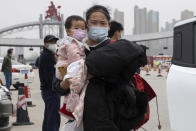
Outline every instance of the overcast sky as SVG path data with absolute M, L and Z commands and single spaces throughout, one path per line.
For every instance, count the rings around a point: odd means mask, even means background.
M 193 11 L 196 15 L 196 0 L 53 0 L 56 6 L 60 5 L 62 6 L 61 13 L 64 14 L 65 18 L 70 15 L 79 15 L 83 16 L 83 12 L 87 10 L 88 8 L 94 4 L 101 4 L 109 7 L 113 12 L 115 8 L 125 13 L 125 35 L 131 34 L 133 29 L 134 15 L 134 6 L 137 5 L 141 8 L 145 7 L 149 10 L 159 11 L 160 15 L 160 27 L 164 26 L 165 22 L 167 21 L 171 22 L 172 18 L 180 19 L 180 12 L 186 9 Z M 0 9 L 0 29 L 6 27 L 17 24 L 34 21 L 38 21 L 40 14 L 44 14 L 47 9 L 49 4 L 50 4 L 50 0 L 1 0 Z M 36 34 L 34 30 L 27 32 L 17 33 L 10 35 L 5 36 L 8 37 L 16 37 L 35 38 L 39 38 L 38 29 Z M 29 48 L 25 48 L 25 57 L 31 57 L 33 53 L 39 55 L 39 48 L 30 53 Z M 6 49 L 0 50 L 0 54 L 6 54 Z
M 137 5 L 141 8 L 142 8 L 146 7 L 148 10 L 152 9 L 160 12 L 160 26 L 162 27 L 166 21 L 171 21 L 173 17 L 174 18 L 179 19 L 180 17 L 180 12 L 184 10 L 184 9 L 188 9 L 194 11 L 196 14 L 196 1 L 194 0 L 53 0 L 56 6 L 57 5 L 61 5 L 62 7 L 61 11 L 65 16 L 65 18 L 70 15 L 75 14 L 83 16 L 83 11 L 84 11 L 92 5 L 96 3 L 108 6 L 113 10 L 116 8 L 121 11 L 125 12 L 125 34 L 129 34 L 132 32 L 133 24 L 133 18 L 134 14 L 133 10 L 135 5 Z M 49 3 L 50 5 L 50 0 L 1 0 L 0 9 L 0 28 L 6 27 L 12 25 L 26 22 L 37 21 L 41 13 L 43 14 L 47 10 Z

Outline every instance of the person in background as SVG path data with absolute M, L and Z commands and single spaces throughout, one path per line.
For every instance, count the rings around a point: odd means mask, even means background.
M 43 51 L 41 48 L 40 54 L 37 58 L 35 62 L 35 66 L 38 70 L 39 66 L 39 62 L 40 56 Z
M 6 87 L 9 91 L 10 89 L 10 88 L 12 81 L 12 65 L 11 60 L 13 52 L 13 50 L 11 47 L 9 50 L 8 48 L 7 55 L 6 57 L 5 55 L 3 62 L 1 70 L 2 69 L 1 71 L 5 73 L 4 74 L 6 82 Z
M 110 39 L 110 43 L 112 43 L 120 39 L 121 39 L 123 30 L 124 30 L 122 25 L 118 22 L 114 21 L 111 21 L 110 24 L 110 29 L 108 33 L 108 35 Z
M 35 67 L 38 68 L 39 68 L 39 58 L 41 57 L 37 57 L 36 61 L 35 62 Z
M 39 68 L 39 72 L 40 82 L 41 92 L 42 98 L 45 104 L 44 120 L 43 121 L 42 127 L 42 131 L 59 131 L 60 121 L 60 115 L 58 111 L 59 111 L 60 107 L 60 98 L 59 94 L 58 94 L 52 90 L 52 84 L 53 78 L 55 74 L 55 67 L 56 61 L 55 57 L 56 49 L 56 42 L 59 39 L 52 35 L 47 35 L 44 39 L 44 46 L 43 51 L 40 56 L 38 64 Z

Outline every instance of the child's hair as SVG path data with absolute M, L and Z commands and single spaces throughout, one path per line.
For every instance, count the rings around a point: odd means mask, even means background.
M 87 26 L 86 22 L 81 16 L 73 15 L 71 16 L 70 16 L 66 19 L 65 24 L 65 29 L 71 29 L 72 26 L 72 22 L 75 21 L 83 21 L 85 24 L 85 28 L 87 28 Z

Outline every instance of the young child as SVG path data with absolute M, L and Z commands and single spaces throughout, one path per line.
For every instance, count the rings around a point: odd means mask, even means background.
M 83 48 L 85 46 L 87 48 L 89 47 L 82 43 L 81 43 L 84 38 L 85 38 L 87 33 L 86 34 L 86 30 L 87 26 L 86 23 L 82 17 L 73 15 L 73 16 L 68 17 L 65 23 L 65 31 L 66 29 L 67 36 L 59 42 L 58 41 L 58 46 L 60 46 L 60 47 L 57 54 L 58 54 L 58 63 L 56 65 L 57 69 L 56 72 L 56 76 L 59 80 L 63 80 L 64 73 L 63 75 L 62 75 L 59 70 L 59 67 L 64 67 L 68 65 L 69 64 L 71 64 L 67 62 L 69 61 L 67 57 L 68 57 L 67 55 L 71 56 L 68 54 L 73 53 L 74 55 L 78 54 L 79 55 L 84 55 L 83 51 L 82 50 L 82 54 L 78 53 L 78 51 L 80 52 L 79 48 L 77 47 L 79 44 L 80 48 Z M 68 47 L 68 45 L 73 42 L 76 47 L 76 49 L 73 48 L 74 50 L 68 53 L 69 50 L 65 50 L 70 47 Z M 72 44 L 72 47 L 69 48 L 72 49 L 73 45 Z M 77 57 L 78 59 L 78 56 Z
M 58 60 L 56 66 L 56 77 L 61 80 L 68 81 L 70 84 L 70 94 L 67 95 L 69 96 L 65 96 L 64 104 L 62 108 L 60 109 L 60 113 L 62 114 L 69 119 L 76 119 L 77 123 L 78 127 L 79 126 L 82 119 L 84 103 L 84 99 L 87 82 L 86 83 L 87 71 L 84 59 L 85 59 L 86 55 L 85 57 L 84 49 L 89 47 L 84 43 L 82 43 L 82 40 L 86 37 L 86 33 L 87 27 L 85 20 L 79 16 L 71 16 L 69 17 L 68 17 L 65 23 L 65 27 L 67 34 L 67 36 L 57 44 L 60 46 L 57 55 L 58 53 Z

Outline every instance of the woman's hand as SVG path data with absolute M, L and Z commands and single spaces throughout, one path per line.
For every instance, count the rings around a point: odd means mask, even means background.
M 67 90 L 69 88 L 70 84 L 68 80 L 68 79 L 64 80 L 60 83 L 60 88 L 65 89 L 63 90 Z

